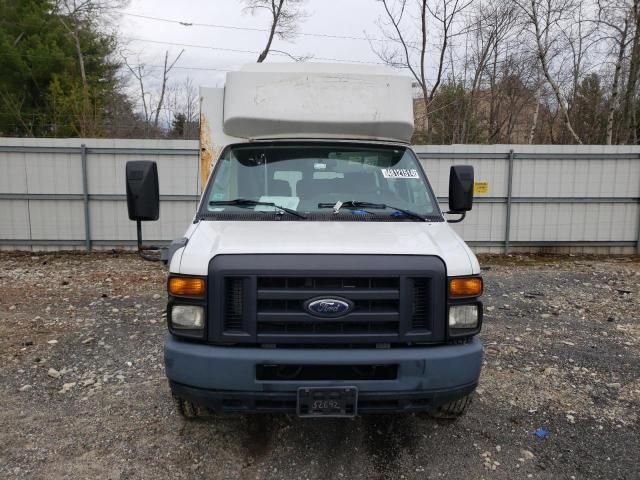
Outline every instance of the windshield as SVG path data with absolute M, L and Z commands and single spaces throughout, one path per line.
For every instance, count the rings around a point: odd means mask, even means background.
M 349 144 L 279 144 L 248 144 L 229 147 L 219 161 L 201 207 L 200 216 L 208 218 L 219 216 L 223 218 L 231 214 L 262 216 L 279 213 L 281 218 L 289 220 L 312 219 L 320 215 L 339 220 L 413 220 L 422 218 L 432 221 L 442 220 L 441 213 L 416 157 L 409 148 L 394 146 L 356 146 Z

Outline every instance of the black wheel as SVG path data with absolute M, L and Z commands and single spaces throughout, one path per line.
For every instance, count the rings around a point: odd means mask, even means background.
M 174 402 L 177 410 L 183 418 L 188 419 L 192 419 L 201 416 L 201 409 L 196 405 L 189 401 L 183 399 L 175 395 L 173 395 Z
M 457 400 L 440 406 L 428 413 L 430 417 L 441 419 L 456 419 L 464 414 L 472 401 L 473 393 L 471 393 Z

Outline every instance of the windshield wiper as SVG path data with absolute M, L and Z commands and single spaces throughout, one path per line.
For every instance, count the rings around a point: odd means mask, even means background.
M 209 201 L 209 206 L 217 206 L 230 205 L 242 207 L 257 206 L 272 206 L 278 210 L 279 210 L 278 214 L 285 212 L 291 215 L 304 219 L 308 218 L 307 217 L 292 209 L 278 205 L 272 202 L 263 202 L 247 199 L 239 198 L 232 200 Z
M 391 209 L 417 220 L 426 222 L 428 220 L 419 214 L 408 210 L 385 204 L 380 204 L 364 201 L 339 201 L 334 204 L 330 203 L 319 203 L 317 208 L 333 208 L 333 213 L 337 215 L 342 207 L 346 207 L 360 209 Z

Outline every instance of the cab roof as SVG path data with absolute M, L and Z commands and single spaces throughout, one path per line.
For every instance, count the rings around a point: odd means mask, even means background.
M 380 140 L 408 143 L 413 132 L 413 105 L 411 79 L 385 67 L 361 65 L 313 63 L 262 63 L 245 65 L 239 70 L 227 74 L 224 92 L 222 127 L 226 136 L 249 140 L 288 138 L 327 139 Z

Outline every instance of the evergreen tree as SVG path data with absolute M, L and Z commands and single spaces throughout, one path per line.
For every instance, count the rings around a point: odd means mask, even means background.
M 53 0 L 0 0 L 0 82 L 0 136 L 99 136 L 107 134 L 103 127 L 110 119 L 106 118 L 115 97 L 119 96 L 117 76 L 118 64 L 112 60 L 116 44 L 115 38 L 100 31 L 94 23 L 84 22 L 76 24 L 79 20 L 55 13 Z M 86 89 L 82 81 L 75 41 L 69 33 L 68 26 L 77 27 L 80 46 L 84 60 L 87 83 Z

